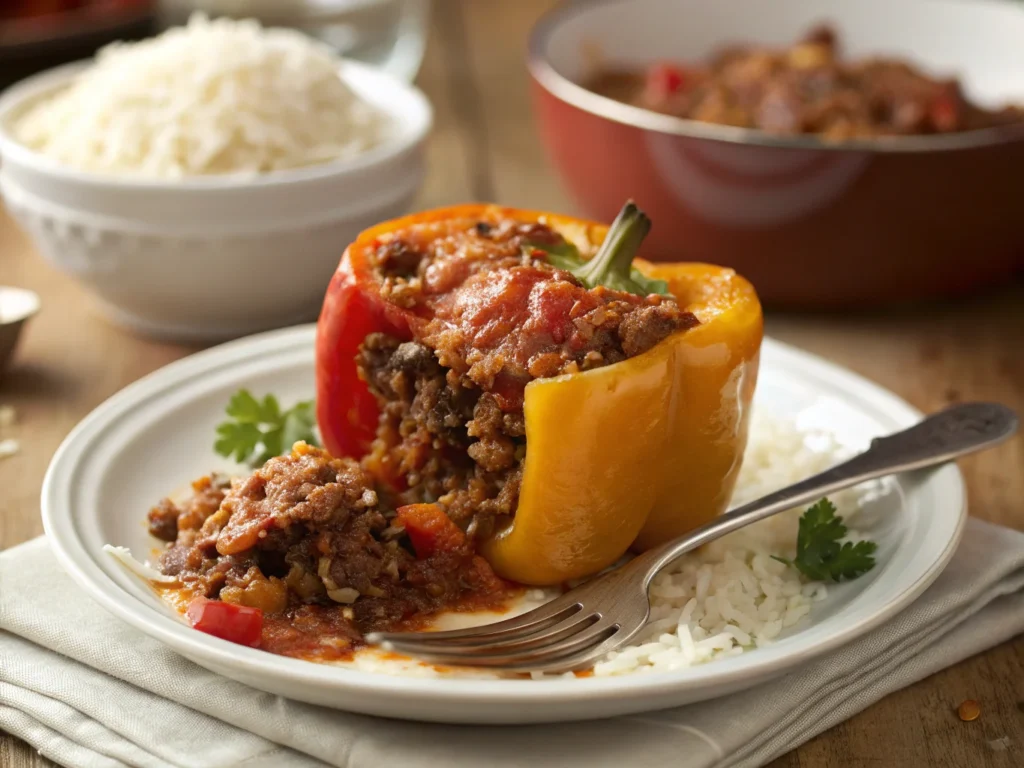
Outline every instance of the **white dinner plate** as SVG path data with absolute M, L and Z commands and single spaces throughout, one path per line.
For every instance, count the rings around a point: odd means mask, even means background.
M 91 597 L 116 616 L 210 670 L 260 689 L 300 700 L 356 712 L 401 718 L 458 723 L 521 723 L 592 719 L 663 708 L 716 697 L 764 682 L 848 642 L 893 617 L 932 583 L 954 552 L 966 518 L 963 481 L 956 466 L 898 477 L 873 516 L 877 521 L 869 532 L 878 545 L 878 567 L 856 581 L 829 588 L 829 599 L 817 604 L 810 620 L 771 645 L 700 666 L 669 672 L 627 676 L 536 680 L 399 677 L 283 657 L 236 645 L 191 629 L 151 589 L 101 550 L 106 543 L 130 547 L 140 559 L 152 556 L 155 543 L 145 530 L 145 512 L 158 500 L 194 478 L 226 465 L 212 451 L 213 431 L 231 394 L 244 385 L 257 393 L 274 392 L 284 404 L 313 397 L 314 327 L 306 326 L 246 338 L 180 360 L 134 383 L 101 405 L 71 433 L 55 455 L 43 484 L 42 509 L 46 532 L 61 564 Z M 824 428 L 848 445 L 864 446 L 872 437 L 908 426 L 921 415 L 898 397 L 845 370 L 777 342 L 765 340 L 755 406 L 807 429 Z

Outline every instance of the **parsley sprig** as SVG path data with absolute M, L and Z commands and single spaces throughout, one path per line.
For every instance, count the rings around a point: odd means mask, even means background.
M 294 443 L 301 440 L 314 445 L 319 445 L 315 430 L 315 415 L 312 401 L 303 401 L 286 410 L 282 410 L 275 396 L 268 393 L 259 401 L 246 389 L 241 389 L 232 396 L 225 410 L 230 418 L 216 428 L 217 437 L 214 447 L 219 456 L 234 457 L 235 461 L 257 467 L 268 460 L 289 450 Z
M 873 568 L 875 564 L 874 554 L 878 546 L 873 541 L 839 542 L 847 535 L 847 529 L 841 516 L 836 515 L 836 507 L 829 499 L 825 498 L 807 509 L 800 519 L 795 558 L 791 560 L 773 555 L 774 559 L 796 568 L 810 580 L 830 580 L 837 582 L 857 578 Z

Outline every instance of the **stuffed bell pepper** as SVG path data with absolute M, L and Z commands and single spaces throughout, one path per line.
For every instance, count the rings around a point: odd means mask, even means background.
M 723 511 L 739 468 L 762 331 L 759 303 L 751 286 L 730 270 L 699 264 L 645 264 L 634 259 L 651 222 L 630 204 L 610 227 L 546 214 L 471 204 L 404 218 L 370 229 L 349 246 L 328 290 L 316 335 L 317 416 L 324 449 L 299 440 L 313 420 L 303 404 L 285 416 L 272 396 L 259 401 L 246 391 L 236 394 L 218 431 L 217 451 L 255 466 L 249 475 L 200 477 L 189 499 L 164 499 L 148 513 L 151 533 L 169 543 L 160 560 L 160 588 L 198 631 L 274 653 L 319 660 L 350 659 L 368 632 L 417 629 L 442 612 L 504 611 L 525 585 L 554 585 L 594 573 L 618 560 L 629 548 L 643 549 L 688 530 Z
M 382 509 L 400 510 L 391 526 L 404 528 L 417 551 L 435 551 L 437 531 L 469 542 L 501 577 L 527 585 L 550 585 L 592 574 L 615 562 L 631 547 L 638 551 L 685 532 L 720 513 L 728 501 L 742 456 L 762 334 L 761 310 L 753 287 L 731 270 L 702 264 L 648 264 L 636 258 L 651 221 L 630 203 L 610 227 L 544 213 L 482 205 L 465 205 L 409 216 L 366 230 L 346 251 L 327 293 L 317 330 L 317 419 L 326 450 L 335 456 L 355 459 L 373 479 Z

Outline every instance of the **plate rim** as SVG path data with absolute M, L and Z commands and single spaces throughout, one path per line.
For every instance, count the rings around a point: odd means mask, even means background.
M 855 640 L 902 611 L 936 579 L 956 551 L 967 520 L 966 488 L 959 468 L 954 463 L 935 471 L 920 484 L 925 487 L 943 480 L 952 484 L 947 496 L 956 518 L 945 546 L 911 583 L 856 622 L 806 648 L 790 647 L 781 656 L 770 647 L 716 663 L 656 674 L 538 680 L 395 676 L 273 655 L 196 632 L 172 616 L 162 614 L 114 581 L 98 564 L 102 553 L 90 553 L 78 534 L 73 498 L 61 499 L 61 476 L 72 476 L 90 442 L 124 410 L 157 398 L 178 380 L 212 372 L 258 354 L 285 353 L 307 343 L 312 350 L 315 323 L 250 336 L 207 349 L 168 364 L 125 387 L 100 404 L 71 431 L 54 454 L 42 483 L 41 510 L 45 534 L 61 566 L 91 598 L 113 615 L 193 661 L 242 674 L 250 686 L 253 679 L 271 679 L 285 685 L 306 685 L 320 691 L 425 697 L 438 704 L 514 705 L 531 703 L 540 695 L 548 705 L 611 696 L 624 700 L 663 697 L 705 687 L 734 687 L 748 677 L 754 685 Z M 843 367 L 795 347 L 766 337 L 763 347 L 829 379 L 844 379 L 909 422 L 921 418 L 921 412 L 887 389 Z M 566 713 L 563 719 L 583 719 L 590 716 Z

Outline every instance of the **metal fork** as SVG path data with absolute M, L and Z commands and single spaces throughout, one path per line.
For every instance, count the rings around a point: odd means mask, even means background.
M 615 569 L 595 577 L 545 605 L 511 619 L 464 630 L 412 633 L 368 633 L 367 642 L 436 663 L 520 671 L 555 672 L 588 668 L 611 651 L 626 644 L 642 630 L 650 614 L 648 588 L 654 577 L 684 554 L 740 528 L 793 507 L 818 500 L 827 494 L 882 476 L 934 466 L 989 447 L 1012 436 L 1019 423 L 1013 411 L 1002 405 L 985 403 L 971 403 L 954 406 L 928 417 L 909 429 L 873 440 L 865 452 L 814 476 L 732 510 L 684 536 L 647 551 Z

